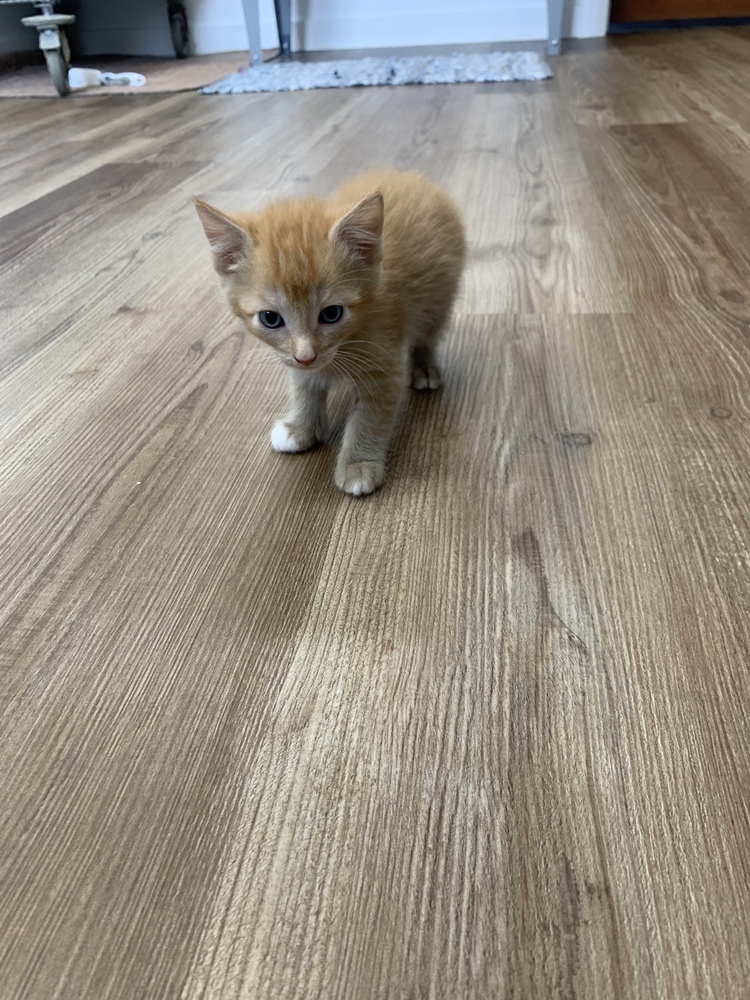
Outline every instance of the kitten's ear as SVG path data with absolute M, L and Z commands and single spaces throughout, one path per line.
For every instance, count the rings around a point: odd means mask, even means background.
M 376 192 L 366 197 L 356 205 L 332 227 L 329 236 L 331 241 L 343 244 L 350 253 L 363 263 L 373 265 L 379 261 L 381 252 L 381 240 L 384 218 L 384 202 L 381 192 Z
M 202 200 L 195 198 L 195 206 L 212 250 L 215 268 L 219 274 L 226 275 L 235 272 L 241 263 L 249 254 L 253 247 L 250 235 L 228 216 Z

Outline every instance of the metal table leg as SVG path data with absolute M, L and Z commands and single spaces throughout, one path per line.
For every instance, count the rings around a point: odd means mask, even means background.
M 561 51 L 561 41 L 564 7 L 564 0 L 547 0 L 548 18 L 548 30 L 549 34 L 548 39 L 547 53 L 550 55 L 559 55 Z
M 245 18 L 248 41 L 250 60 L 250 64 L 253 66 L 261 65 L 263 61 L 261 43 L 259 5 L 258 0 L 243 0 Z
M 278 28 L 281 54 L 282 58 L 290 56 L 291 52 L 291 0 L 274 0 L 277 24 Z

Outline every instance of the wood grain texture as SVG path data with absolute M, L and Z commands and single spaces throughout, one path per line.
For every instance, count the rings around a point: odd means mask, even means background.
M 22 1000 L 745 1000 L 750 980 L 750 473 L 750 120 L 750 32 L 743 29 L 620 39 L 564 55 L 554 82 L 510 87 L 430 87 L 208 98 L 194 96 L 1 103 L 0 326 L 0 997 Z M 348 173 L 379 164 L 426 170 L 452 191 L 465 214 L 471 247 L 466 281 L 443 353 L 444 389 L 434 396 L 409 398 L 384 490 L 361 501 L 333 489 L 331 448 L 292 458 L 272 453 L 267 434 L 283 407 L 281 374 L 224 310 L 190 195 L 248 209 L 271 195 L 331 189 Z

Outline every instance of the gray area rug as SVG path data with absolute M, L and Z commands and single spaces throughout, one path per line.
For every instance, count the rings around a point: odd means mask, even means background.
M 536 52 L 516 52 L 438 56 L 345 59 L 325 62 L 270 62 L 258 67 L 250 67 L 229 75 L 200 90 L 205 94 L 272 92 L 363 86 L 460 83 L 467 82 L 496 82 L 540 80 L 553 76 L 549 66 Z

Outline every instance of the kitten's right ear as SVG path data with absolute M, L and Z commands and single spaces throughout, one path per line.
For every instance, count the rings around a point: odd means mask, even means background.
M 215 269 L 219 274 L 226 275 L 236 272 L 240 264 L 251 252 L 253 245 L 248 233 L 227 215 L 200 199 L 194 198 L 195 206 L 209 242 L 213 256 Z
M 355 258 L 368 265 L 374 265 L 379 261 L 381 250 L 381 239 L 384 221 L 384 201 L 381 192 L 375 192 L 362 200 L 356 205 L 332 227 L 329 238 L 334 242 L 340 242 Z

